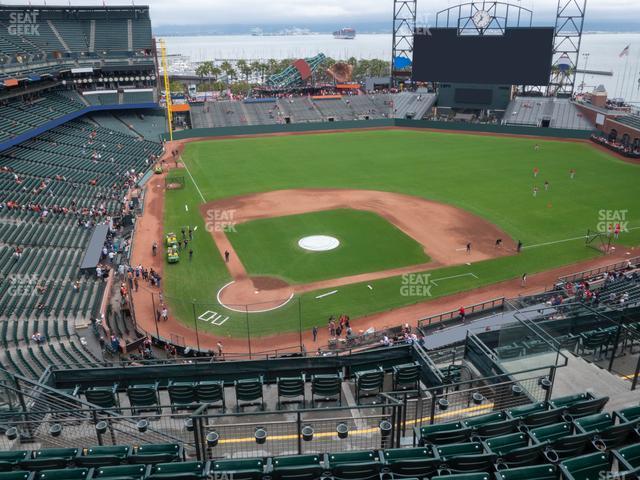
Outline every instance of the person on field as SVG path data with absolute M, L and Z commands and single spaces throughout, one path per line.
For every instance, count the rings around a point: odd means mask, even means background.
M 466 316 L 466 312 L 464 306 L 461 306 L 459 309 L 459 313 L 460 319 L 464 322 Z
M 193 256 L 193 250 L 191 249 L 189 249 L 189 261 L 191 261 Z
M 527 279 L 527 274 L 525 273 L 524 272 L 521 278 L 521 287 L 526 287 Z
M 616 223 L 614 230 L 614 237 L 616 240 L 620 237 L 619 236 L 621 230 L 621 226 L 620 223 Z
M 466 252 L 468 255 L 471 254 L 471 242 L 468 242 L 466 245 Z
M 535 179 L 538 176 L 539 172 L 539 168 L 537 167 L 536 166 L 533 170 L 533 175 Z
M 570 172 L 570 179 L 575 179 L 576 172 L 575 169 L 571 168 L 569 174 Z
M 539 190 L 537 186 L 534 186 L 533 189 L 533 196 L 534 198 L 537 197 L 538 191 Z
M 501 238 L 497 238 L 495 244 L 495 248 L 501 248 L 502 244 L 502 240 Z
M 523 245 L 523 244 L 519 239 L 517 245 L 516 251 L 517 249 L 517 253 L 520 253 L 522 249 Z
M 230 257 L 230 252 L 227 250 L 225 250 L 224 255 L 226 264 L 227 262 L 228 264 Z
M 549 187 L 549 182 L 545 180 L 544 185 L 545 192 L 546 191 L 548 191 Z
M 158 245 L 156 241 L 155 240 L 152 246 L 152 252 L 153 256 L 156 256 L 157 252 Z
M 313 340 L 314 344 L 317 341 L 318 329 L 315 325 L 312 330 Z

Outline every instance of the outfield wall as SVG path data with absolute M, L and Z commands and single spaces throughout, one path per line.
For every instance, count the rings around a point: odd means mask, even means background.
M 588 139 L 592 131 L 518 126 L 510 126 L 487 124 L 448 122 L 423 120 L 387 119 L 376 119 L 374 120 L 357 120 L 349 121 L 302 123 L 206 128 L 201 128 L 174 132 L 173 136 L 174 140 L 245 135 L 310 132 L 393 127 L 460 131 L 461 133 L 470 132 L 497 134 L 524 135 L 557 138 Z M 164 138 L 169 138 L 165 133 Z

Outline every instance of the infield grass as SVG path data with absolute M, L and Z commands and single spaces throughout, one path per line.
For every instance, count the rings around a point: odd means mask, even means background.
M 227 235 L 249 275 L 267 275 L 282 278 L 290 284 L 311 282 L 425 263 L 430 260 L 421 245 L 375 213 L 355 210 L 339 209 L 304 214 L 262 219 L 236 225 Z M 341 243 L 336 249 L 323 252 L 314 252 L 302 249 L 298 244 L 298 240 L 309 235 L 329 235 L 338 239 Z
M 588 144 L 550 140 L 395 130 L 387 130 L 205 141 L 187 144 L 183 159 L 206 201 L 233 196 L 290 188 L 348 188 L 397 192 L 455 205 L 485 218 L 525 244 L 523 254 L 479 263 L 432 270 L 432 278 L 456 277 L 438 283 L 430 292 L 434 298 L 572 263 L 598 256 L 596 250 L 586 247 L 583 238 L 588 228 L 595 229 L 602 220 L 603 211 L 624 212 L 627 231 L 621 235 L 617 247 L 638 245 L 640 241 L 640 197 L 637 186 L 640 181 L 640 166 L 626 163 Z M 231 279 L 197 208 L 203 202 L 189 175 L 185 171 L 185 189 L 166 191 L 165 231 L 177 230 L 184 225 L 199 226 L 193 241 L 194 260 L 165 266 L 165 294 L 174 313 L 189 326 L 194 322 L 190 299 L 198 299 L 197 312 L 216 309 L 215 293 Z M 371 282 L 372 289 L 359 283 L 340 288 L 337 294 L 316 300 L 321 291 L 305 294 L 283 310 L 250 316 L 251 333 L 257 335 L 297 330 L 300 310 L 303 328 L 323 326 L 330 315 L 344 313 L 355 317 L 426 300 L 401 294 L 402 278 L 395 277 Z M 245 318 L 226 312 L 231 319 L 219 327 L 202 322 L 198 326 L 217 335 L 246 335 Z M 274 246 L 251 245 L 251 257 L 269 256 Z M 301 279 L 309 273 L 306 266 L 279 275 Z M 576 169 L 576 179 L 569 179 L 569 169 Z M 532 196 L 533 186 L 539 186 L 537 198 Z M 536 166 L 541 171 L 536 179 L 532 172 Z M 545 179 L 551 184 L 547 192 L 543 187 Z

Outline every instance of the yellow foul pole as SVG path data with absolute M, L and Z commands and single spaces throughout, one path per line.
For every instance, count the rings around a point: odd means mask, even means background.
M 168 128 L 169 136 L 169 140 L 172 141 L 173 139 L 173 134 L 172 105 L 171 94 L 167 61 L 166 45 L 164 40 L 160 39 L 161 60 L 162 64 L 164 80 L 165 96 L 166 111 Z

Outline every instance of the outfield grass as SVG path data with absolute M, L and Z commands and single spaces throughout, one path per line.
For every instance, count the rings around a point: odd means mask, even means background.
M 432 278 L 457 277 L 440 283 L 430 291 L 433 298 L 520 276 L 524 272 L 533 273 L 596 256 L 595 250 L 585 247 L 582 239 L 564 242 L 597 227 L 602 210 L 625 211 L 631 232 L 622 234 L 619 242 L 628 245 L 640 244 L 639 219 L 640 197 L 637 193 L 640 169 L 586 144 L 560 141 L 412 131 L 388 130 L 210 141 L 188 144 L 183 158 L 206 201 L 232 196 L 289 188 L 346 188 L 390 191 L 413 195 L 454 205 L 486 218 L 526 246 L 522 254 L 474 264 L 433 270 Z M 176 230 L 183 225 L 199 226 L 192 244 L 195 252 L 194 262 L 183 261 L 165 268 L 165 293 L 174 312 L 188 325 L 194 324 L 190 298 L 202 302 L 196 310 L 214 309 L 216 291 L 230 278 L 198 211 L 203 200 L 186 172 L 185 189 L 168 191 L 166 197 L 165 230 Z M 373 289 L 358 284 L 339 288 L 339 293 L 319 300 L 315 298 L 320 292 L 312 292 L 301 296 L 302 323 L 305 328 L 324 323 L 330 314 L 347 312 L 352 318 L 424 300 L 401 294 L 401 278 L 396 277 L 372 282 Z M 297 330 L 298 309 L 293 302 L 290 307 L 275 314 L 252 315 L 250 325 L 253 335 Z M 233 317 L 221 327 L 199 324 L 201 328 L 223 335 L 245 335 L 244 319 Z M 535 184 L 541 189 L 536 199 L 531 193 Z M 575 180 L 568 178 L 572 167 L 578 171 Z M 271 247 L 262 253 L 257 245 L 255 255 L 268 255 Z M 532 172 L 535 167 L 541 169 L 538 178 L 534 180 Z M 551 182 L 549 192 L 543 189 L 544 180 Z
M 237 225 L 227 235 L 248 273 L 252 275 L 266 275 L 278 277 L 292 284 L 310 282 L 425 263 L 430 260 L 421 245 L 375 213 L 355 210 L 339 209 L 334 210 L 256 220 Z M 330 235 L 341 241 L 339 247 L 334 250 L 323 252 L 313 252 L 305 250 L 298 246 L 298 239 L 310 235 Z

